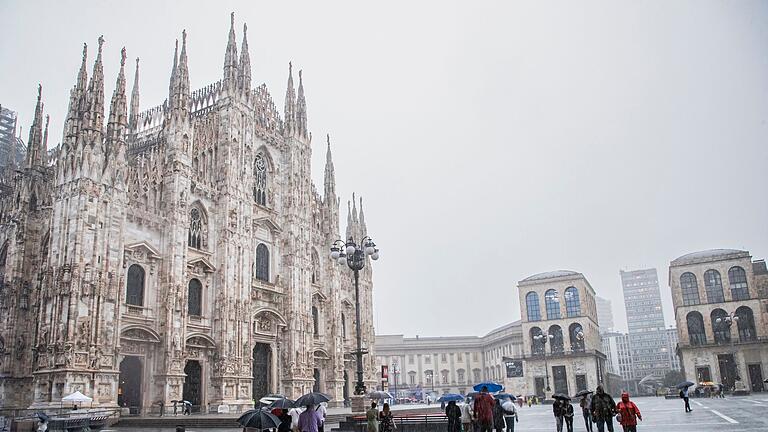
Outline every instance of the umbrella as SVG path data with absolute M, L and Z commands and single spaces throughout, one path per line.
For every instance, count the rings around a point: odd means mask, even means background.
M 295 401 L 292 400 L 284 397 L 283 396 L 282 398 L 275 400 L 267 406 L 270 408 L 277 408 L 286 409 L 295 407 Z
M 502 408 L 507 411 L 512 412 L 516 411 L 515 410 L 514 404 L 513 400 L 509 399 L 505 399 L 501 404 Z
M 586 395 L 589 394 L 593 393 L 593 391 L 585 390 L 581 390 L 574 396 L 577 397 L 581 397 Z
M 183 403 L 183 401 L 181 400 L 172 400 L 169 402 L 174 403 Z
M 61 399 L 64 402 L 82 403 L 85 402 L 92 402 L 92 398 L 89 397 L 84 395 L 81 392 L 77 391 Z
M 676 385 L 677 390 L 678 389 L 682 389 L 687 388 L 694 385 L 694 383 L 689 381 L 685 381 Z
M 512 401 L 516 400 L 517 398 L 513 395 L 505 393 L 500 393 L 493 396 L 497 399 L 508 399 Z
M 768 379 L 766 379 L 762 382 L 767 383 L 768 383 Z
M 323 393 L 317 392 L 311 392 L 300 397 L 295 401 L 295 405 L 298 406 L 317 405 L 323 402 L 327 402 L 331 400 L 330 396 Z
M 34 414 L 37 417 L 43 422 L 47 422 L 49 420 L 49 416 L 43 412 L 38 412 Z
M 503 386 L 499 384 L 494 382 L 486 381 L 487 382 L 482 382 L 477 384 L 472 387 L 476 391 L 481 391 L 483 387 L 487 387 L 487 390 L 492 393 L 494 393 L 503 390 Z
M 464 400 L 464 396 L 459 394 L 448 393 L 443 395 L 438 399 L 438 402 L 462 401 Z
M 372 391 L 369 395 L 370 399 L 374 400 L 385 399 L 390 399 L 394 397 L 388 392 L 384 391 Z
M 715 384 L 714 382 L 708 381 L 704 381 L 699 383 L 700 386 L 714 386 Z
M 557 399 L 564 400 L 568 400 L 572 399 L 568 396 L 562 393 L 556 393 L 552 395 L 552 398 Z
M 268 412 L 258 409 L 260 410 L 251 410 L 247 411 L 239 417 L 237 421 L 241 426 L 263 430 L 275 428 L 279 426 L 281 422 L 279 418 Z

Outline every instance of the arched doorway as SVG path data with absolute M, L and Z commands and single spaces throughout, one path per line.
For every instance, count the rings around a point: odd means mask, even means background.
M 320 382 L 321 376 L 320 371 L 318 368 L 314 368 L 313 375 L 314 381 L 313 388 L 313 392 L 320 392 Z
M 136 356 L 126 356 L 120 363 L 120 370 L 118 392 L 118 405 L 122 407 L 129 407 L 132 414 L 138 414 L 142 403 L 142 393 L 141 389 L 143 366 L 140 358 Z
M 253 349 L 253 355 L 252 372 L 253 376 L 252 393 L 253 399 L 257 401 L 264 396 L 270 393 L 271 359 L 271 349 L 269 344 L 263 343 L 256 343 Z
M 202 401 L 201 394 L 201 387 L 202 369 L 199 361 L 193 360 L 187 360 L 184 370 L 185 374 L 187 375 L 183 386 L 183 399 L 192 403 L 194 409 L 196 410 L 200 406 Z

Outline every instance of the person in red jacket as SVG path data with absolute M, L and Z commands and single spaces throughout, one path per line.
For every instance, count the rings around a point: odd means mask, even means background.
M 621 396 L 621 402 L 617 403 L 616 409 L 620 416 L 619 422 L 623 427 L 624 432 L 637 432 L 637 422 L 638 420 L 642 421 L 642 416 L 636 404 L 629 400 L 629 395 L 627 392 L 623 392 Z
M 479 394 L 475 396 L 474 405 L 474 415 L 477 421 L 479 428 L 479 432 L 492 432 L 494 428 L 493 415 L 493 408 L 495 404 L 494 398 L 489 394 L 486 386 L 483 386 Z

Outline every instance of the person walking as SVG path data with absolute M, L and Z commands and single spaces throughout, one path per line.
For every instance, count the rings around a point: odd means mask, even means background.
M 461 428 L 461 418 L 462 416 L 461 409 L 457 406 L 455 401 L 450 401 L 447 405 L 445 411 L 446 416 L 448 421 L 448 432 L 460 432 Z
M 624 432 L 637 432 L 637 424 L 638 420 L 642 421 L 642 416 L 638 407 L 634 402 L 630 401 L 628 392 L 623 392 L 621 396 L 621 401 L 617 406 L 617 410 L 620 418 L 619 421 L 623 428 Z
M 316 409 L 318 413 L 318 414 L 321 418 L 321 423 L 319 428 L 319 432 L 324 432 L 324 424 L 326 419 L 327 413 L 326 402 L 321 402 L 317 407 Z
M 292 419 L 290 415 L 288 414 L 288 410 L 282 408 L 279 418 L 281 422 L 278 427 L 277 432 L 291 432 L 291 427 Z
M 580 404 L 581 409 L 585 424 L 586 430 L 588 432 L 593 432 L 593 422 L 590 409 L 591 397 L 589 392 L 581 397 Z
M 478 424 L 478 432 L 492 432 L 493 428 L 493 408 L 495 404 L 493 397 L 488 392 L 487 386 L 483 386 L 480 392 L 475 396 L 474 407 L 474 415 Z
M 301 412 L 302 414 L 301 408 L 297 407 L 293 407 L 289 412 L 289 416 L 292 418 L 291 425 L 291 430 L 294 432 L 300 432 L 298 429 L 298 423 Z
M 308 404 L 306 407 L 305 411 L 300 414 L 298 424 L 298 428 L 300 432 L 318 432 L 322 424 L 322 418 L 317 410 L 313 406 Z
M 553 405 L 553 414 L 556 420 L 556 428 L 557 432 L 562 432 L 563 428 L 564 416 L 563 401 L 560 399 L 555 399 Z
M 684 387 L 680 392 L 680 397 L 684 400 L 685 412 L 687 413 L 692 411 L 689 401 L 689 389 L 688 387 Z
M 493 407 L 493 418 L 494 428 L 496 432 L 504 432 L 506 427 L 504 415 L 504 411 L 501 405 L 501 401 L 497 398 Z
M 573 432 L 573 425 L 574 409 L 572 405 L 569 400 L 563 400 L 561 407 L 563 411 L 563 418 L 566 424 L 567 432 Z
M 391 411 L 388 403 L 384 403 L 382 410 L 379 414 L 379 432 L 393 432 L 394 429 L 396 429 L 396 425 L 394 424 L 393 415 Z M 450 426 L 449 429 L 450 432 Z
M 172 401 L 173 405 L 173 415 L 176 416 L 177 414 L 178 404 L 177 406 L 178 401 L 176 400 L 174 400 Z
M 519 421 L 518 412 L 516 405 L 510 399 L 506 399 L 501 405 L 504 412 L 504 420 L 506 424 L 506 432 L 514 432 L 515 422 Z
M 367 432 L 378 432 L 378 422 L 377 420 L 379 415 L 378 411 L 376 407 L 376 402 L 371 402 L 371 407 L 366 411 L 367 427 Z
M 461 420 L 463 432 L 473 432 L 474 429 L 472 425 L 473 414 L 472 407 L 470 403 L 465 403 L 461 408 Z
M 595 394 L 592 398 L 590 409 L 592 416 L 597 425 L 598 432 L 603 432 L 607 429 L 608 432 L 614 432 L 613 423 L 613 416 L 615 413 L 615 403 L 612 397 L 605 392 L 602 385 L 598 385 Z

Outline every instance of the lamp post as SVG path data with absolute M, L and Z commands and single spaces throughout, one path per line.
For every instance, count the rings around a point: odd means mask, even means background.
M 345 242 L 341 240 L 336 240 L 332 245 L 330 249 L 330 258 L 335 261 L 340 265 L 346 265 L 353 271 L 355 288 L 356 330 L 356 350 L 352 353 L 356 355 L 357 376 L 357 381 L 355 387 L 355 395 L 361 396 L 366 394 L 366 387 L 364 381 L 363 363 L 362 356 L 369 352 L 362 347 L 360 312 L 359 273 L 364 267 L 368 256 L 373 260 L 379 259 L 379 252 L 375 244 L 370 237 L 366 236 L 362 240 L 360 245 L 356 244 L 352 236 Z
M 545 363 L 546 388 L 546 391 L 549 392 L 551 391 L 550 383 L 549 382 L 548 367 L 546 355 L 546 345 L 549 340 L 554 338 L 554 336 L 547 333 L 541 333 L 532 337 L 541 344 L 542 349 L 542 353 L 544 357 Z
M 739 322 L 739 316 L 732 312 L 726 316 L 717 318 L 715 322 L 719 327 L 727 329 L 731 348 L 731 358 L 733 359 L 735 375 L 733 384 L 732 382 L 733 390 L 735 390 L 735 382 L 741 380 L 738 369 L 738 363 L 736 360 L 736 353 L 734 349 L 734 339 L 731 334 L 731 328 L 733 324 Z M 727 362 L 727 358 L 725 361 Z
M 397 392 L 398 376 L 399 372 L 398 367 L 398 363 L 395 359 L 392 364 L 393 369 L 392 372 L 394 376 L 394 388 L 393 390 L 394 392 L 393 397 L 394 395 L 393 405 L 397 403 L 397 399 L 398 397 Z

